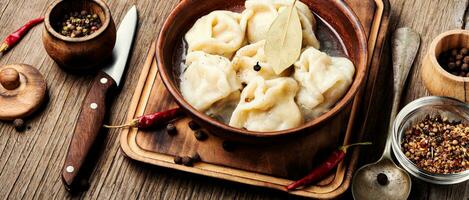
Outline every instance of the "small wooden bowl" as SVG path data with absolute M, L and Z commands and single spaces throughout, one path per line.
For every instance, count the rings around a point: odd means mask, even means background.
M 111 56 L 116 39 L 116 28 L 109 9 L 107 5 L 102 0 L 75 0 L 71 1 L 58 0 L 50 5 L 45 15 L 45 28 L 43 34 L 43 40 L 44 46 L 49 56 L 59 64 L 63 69 L 71 71 L 78 71 L 97 68 L 100 64 Z M 103 25 L 93 34 L 83 37 L 72 38 L 62 35 L 56 31 L 58 22 L 63 19 L 63 16 L 75 11 L 79 12 L 82 10 L 90 11 L 98 15 Z
M 230 140 L 255 143 L 269 141 L 279 141 L 284 138 L 296 135 L 312 133 L 327 122 L 337 114 L 345 109 L 355 96 L 356 92 L 360 89 L 364 80 L 367 69 L 367 44 L 366 35 L 357 16 L 353 12 L 343 1 L 317 0 L 312 1 L 300 0 L 304 3 L 316 14 L 320 17 L 315 19 L 325 21 L 327 25 L 333 28 L 335 32 L 330 33 L 330 37 L 340 37 L 342 45 L 349 58 L 354 63 L 356 70 L 354 80 L 350 88 L 343 98 L 332 107 L 330 111 L 315 119 L 307 122 L 296 128 L 281 131 L 269 132 L 256 132 L 232 127 L 213 119 L 191 106 L 183 97 L 179 89 L 179 65 L 177 56 L 181 53 L 181 43 L 185 34 L 200 17 L 216 10 L 227 10 L 238 11 L 243 10 L 245 0 L 233 0 L 229 1 L 221 0 L 182 0 L 174 9 L 166 20 L 158 38 L 156 55 L 160 75 L 164 84 L 177 103 L 197 122 L 212 133 Z
M 425 86 L 432 95 L 452 97 L 469 103 L 469 84 L 469 77 L 464 77 L 456 76 L 448 72 L 439 64 L 438 59 L 440 54 L 451 49 L 456 48 L 469 47 L 469 30 L 452 30 L 443 33 L 436 37 L 431 44 L 422 64 L 422 79 Z

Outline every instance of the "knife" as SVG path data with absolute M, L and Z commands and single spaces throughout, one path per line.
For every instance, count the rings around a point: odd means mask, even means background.
M 126 65 L 138 22 L 137 10 L 134 5 L 127 13 L 121 23 L 117 32 L 116 42 L 112 54 L 112 58 L 93 81 L 82 106 L 80 113 L 70 144 L 62 171 L 62 179 L 67 189 L 70 189 L 77 184 L 76 180 L 82 166 L 102 126 L 106 110 L 106 100 L 109 93 L 119 87 Z

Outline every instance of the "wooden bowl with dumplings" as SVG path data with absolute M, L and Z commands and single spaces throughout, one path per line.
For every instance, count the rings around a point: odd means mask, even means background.
M 340 55 L 349 59 L 355 67 L 355 72 L 349 88 L 342 97 L 327 112 L 296 127 L 278 131 L 251 131 L 244 128 L 235 128 L 219 121 L 198 110 L 184 99 L 181 91 L 180 80 L 180 75 L 184 72 L 181 68 L 181 64 L 185 59 L 186 46 L 185 35 L 198 19 L 216 10 L 227 10 L 240 13 L 245 9 L 245 0 L 234 0 L 230 1 L 220 0 L 182 0 L 174 9 L 165 21 L 158 38 L 156 55 L 159 73 L 167 89 L 180 107 L 184 109 L 191 118 L 211 133 L 228 140 L 255 143 L 269 141 L 276 141 L 298 135 L 314 133 L 314 131 L 323 125 L 340 112 L 344 111 L 353 100 L 357 92 L 362 86 L 367 70 L 367 37 L 356 15 L 343 1 L 335 0 L 301 0 L 314 14 L 316 22 L 316 34 L 321 44 L 320 50 L 333 55 Z M 331 137 L 338 138 L 339 133 L 330 133 Z M 247 31 L 249 35 L 249 25 Z

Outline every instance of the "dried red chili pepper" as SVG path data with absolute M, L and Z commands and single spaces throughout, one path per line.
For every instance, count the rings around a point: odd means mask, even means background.
M 4 52 L 18 43 L 29 30 L 36 25 L 42 22 L 43 22 L 44 18 L 42 17 L 41 17 L 31 20 L 24 25 L 20 28 L 11 34 L 7 36 L 0 47 L 0 53 Z
M 129 128 L 134 127 L 144 129 L 146 129 L 160 126 L 178 117 L 183 113 L 181 108 L 175 108 L 169 110 L 158 112 L 152 114 L 144 115 L 132 120 L 130 123 L 122 125 L 114 126 L 104 125 L 104 127 L 109 128 Z
M 304 186 L 313 182 L 317 181 L 324 176 L 340 163 L 345 157 L 347 149 L 352 146 L 361 145 L 369 145 L 372 143 L 368 142 L 363 142 L 365 143 L 357 143 L 340 147 L 340 148 L 332 153 L 326 160 L 326 161 L 319 166 L 315 168 L 307 175 L 303 178 L 299 180 L 294 182 L 286 187 L 287 191 L 295 189 L 301 186 Z

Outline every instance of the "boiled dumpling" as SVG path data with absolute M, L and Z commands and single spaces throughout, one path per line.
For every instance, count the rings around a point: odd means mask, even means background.
M 262 40 L 266 39 L 266 36 L 269 28 L 272 23 L 277 16 L 278 12 L 275 6 L 273 5 L 272 0 L 247 0 L 245 3 L 246 10 L 245 14 L 251 12 L 252 14 L 248 21 L 247 26 L 247 36 L 249 43 L 255 43 Z
M 245 43 L 245 35 L 247 19 L 251 16 L 248 14 L 242 14 L 229 11 L 214 11 L 209 14 L 198 19 L 191 29 L 186 33 L 185 38 L 188 45 L 188 51 L 203 51 L 210 54 L 219 55 L 229 58 Z
M 247 26 L 247 36 L 249 43 L 254 43 L 266 39 L 266 35 L 272 23 L 278 15 L 280 11 L 293 3 L 293 0 L 247 0 L 245 3 L 246 11 L 243 13 L 249 14 Z M 314 30 L 316 26 L 316 21 L 313 15 L 308 6 L 298 0 L 296 4 L 295 4 L 299 14 L 300 20 L 302 27 L 303 39 L 302 46 L 311 46 L 320 49 L 320 44 L 315 35 Z
M 192 106 L 201 111 L 205 111 L 210 108 L 211 105 L 237 91 L 240 89 L 241 85 L 229 60 L 224 57 L 216 55 L 212 55 L 199 51 L 197 51 L 188 53 L 186 60 L 186 68 L 181 77 L 181 82 L 180 86 L 182 94 L 185 100 L 189 102 Z
M 269 79 L 277 77 L 273 69 L 267 62 L 264 50 L 265 40 L 263 40 L 256 43 L 245 46 L 238 50 L 235 55 L 232 62 L 233 67 L 237 74 L 241 82 L 248 83 L 256 77 L 259 76 L 263 77 L 265 79 Z M 260 70 L 258 71 L 254 70 L 254 65 L 259 64 Z
M 296 101 L 305 114 L 307 119 L 314 118 L 328 111 L 346 92 L 353 81 L 355 70 L 353 63 L 349 59 L 340 57 L 331 57 L 324 53 L 314 48 L 310 47 L 305 50 L 301 55 L 299 60 L 294 64 L 295 68 L 294 77 L 300 84 L 300 89 L 296 97 Z
M 244 89 L 241 94 L 240 102 L 232 114 L 229 125 L 238 128 L 246 128 L 247 130 L 264 132 L 269 131 L 278 131 L 293 128 L 299 126 L 304 121 L 300 110 L 295 102 L 294 98 L 299 88 L 297 83 L 294 79 L 287 77 L 283 77 L 269 80 L 265 80 L 261 77 L 255 77 Z

